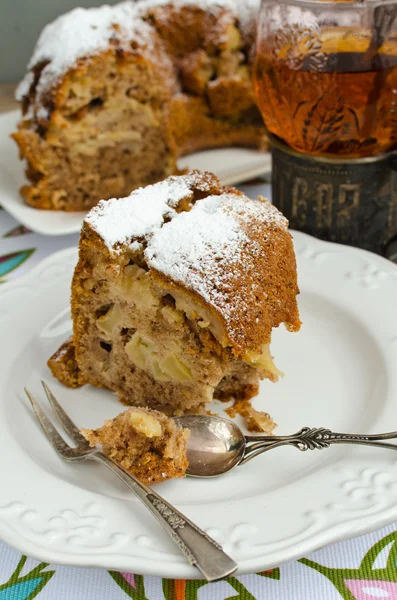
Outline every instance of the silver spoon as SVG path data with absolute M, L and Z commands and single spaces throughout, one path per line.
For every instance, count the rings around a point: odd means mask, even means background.
M 311 428 L 305 427 L 295 434 L 289 436 L 245 435 L 235 423 L 226 419 L 214 416 L 189 415 L 173 418 L 179 426 L 190 430 L 190 435 L 187 442 L 187 456 L 189 463 L 187 475 L 194 477 L 215 477 L 227 472 L 239 465 L 244 464 L 256 456 L 277 447 L 291 445 L 302 451 L 326 448 L 333 444 L 355 444 L 372 446 L 397 450 L 397 445 L 380 441 L 397 438 L 397 432 L 367 435 L 336 433 L 324 428 Z

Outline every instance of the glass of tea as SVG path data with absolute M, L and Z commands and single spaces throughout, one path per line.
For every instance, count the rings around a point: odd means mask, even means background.
M 397 232 L 397 181 L 395 172 L 397 148 L 397 0 L 365 0 L 361 2 L 313 0 L 262 0 L 259 20 L 254 71 L 254 83 L 256 98 L 272 143 L 273 167 L 273 202 L 285 213 L 293 227 L 332 241 L 347 243 L 382 253 L 387 243 Z

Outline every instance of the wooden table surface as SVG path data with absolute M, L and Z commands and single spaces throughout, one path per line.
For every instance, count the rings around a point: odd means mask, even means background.
M 15 90 L 15 84 L 0 84 L 0 112 L 4 112 L 18 108 L 18 104 L 15 100 L 14 96 Z

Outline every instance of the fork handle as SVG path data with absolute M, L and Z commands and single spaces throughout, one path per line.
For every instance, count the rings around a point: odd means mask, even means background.
M 133 475 L 101 452 L 95 452 L 90 457 L 105 465 L 126 484 L 131 491 L 137 496 L 156 518 L 187 559 L 190 564 L 197 567 L 208 581 L 215 581 L 231 574 L 237 569 L 237 564 L 225 553 L 220 545 L 207 534 L 152 489 L 141 482 Z
M 320 449 L 326 448 L 333 444 L 353 444 L 378 447 L 397 450 L 397 444 L 388 443 L 383 440 L 397 439 L 397 432 L 392 432 L 380 434 L 351 434 L 332 432 L 330 429 L 305 427 L 295 434 L 287 436 L 245 436 L 246 445 L 244 454 L 239 464 L 244 464 L 256 456 L 277 447 L 286 446 L 290 445 L 295 447 L 301 451 Z

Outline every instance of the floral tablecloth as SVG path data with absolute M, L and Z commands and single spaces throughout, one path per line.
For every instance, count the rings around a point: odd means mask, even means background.
M 301 559 L 262 573 L 228 578 L 220 582 L 209 584 L 204 581 L 171 580 L 120 572 L 88 568 L 75 568 L 37 562 L 0 542 L 0 600 L 31 600 L 37 596 L 40 600 L 125 600 L 129 598 L 137 600 L 365 600 L 383 599 L 397 600 L 397 522 L 379 531 L 351 540 L 329 546 Z M 76 245 L 79 236 L 45 237 L 31 232 L 0 209 L 0 281 L 3 285 L 27 271 L 46 256 L 61 249 Z M 269 188 L 261 182 L 256 181 L 241 187 L 250 195 L 269 194 Z

